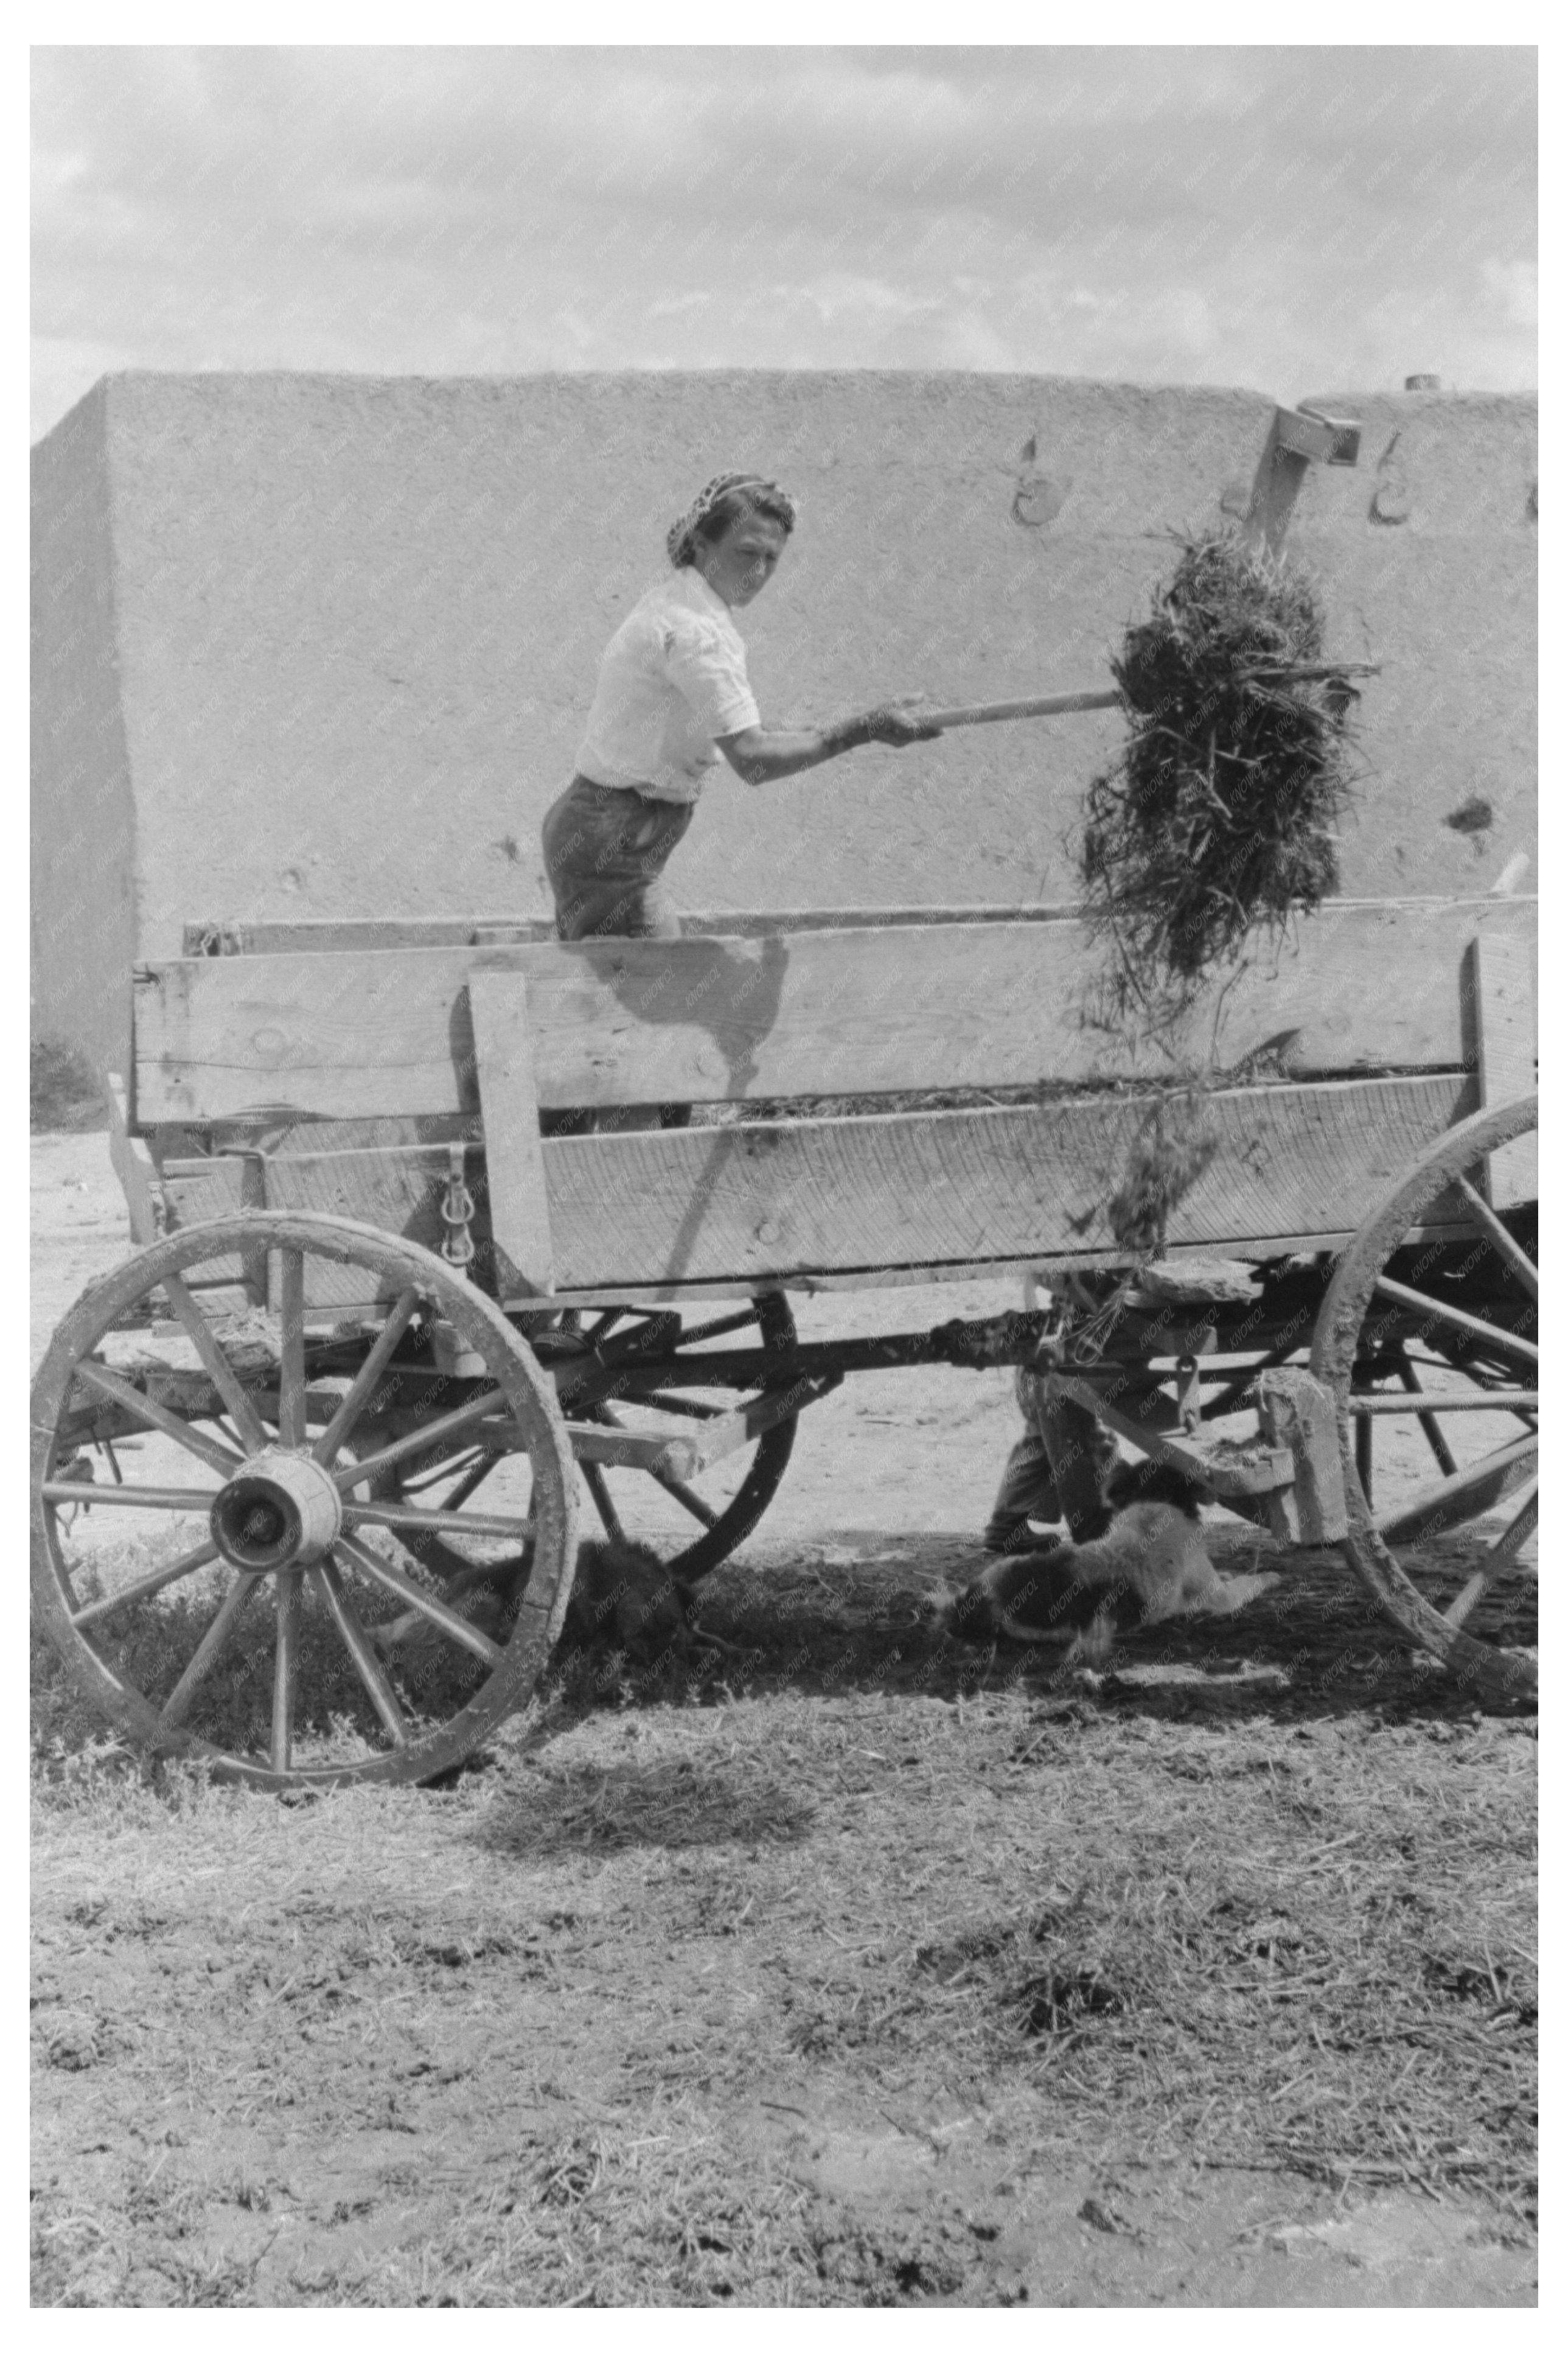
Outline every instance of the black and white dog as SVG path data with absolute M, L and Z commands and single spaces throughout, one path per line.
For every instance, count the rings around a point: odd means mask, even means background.
M 994 1559 L 943 1612 L 948 1630 L 964 1641 L 1069 1641 L 1092 1663 L 1104 1657 L 1116 1632 L 1181 1615 L 1232 1615 L 1278 1581 L 1271 1574 L 1220 1577 L 1206 1552 L 1198 1506 L 1199 1490 L 1174 1466 L 1144 1461 L 1120 1464 L 1108 1480 L 1100 1524 L 1086 1541 L 1047 1536 L 1036 1546 Z

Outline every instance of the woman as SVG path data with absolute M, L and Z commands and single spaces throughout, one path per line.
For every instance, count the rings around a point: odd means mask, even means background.
M 795 503 L 779 487 L 754 475 L 728 473 L 709 483 L 666 539 L 674 575 L 641 597 L 605 649 L 573 782 L 543 819 L 545 862 L 563 941 L 606 935 L 676 939 L 680 922 L 662 880 L 665 866 L 687 830 L 707 776 L 722 756 L 744 782 L 756 786 L 800 774 L 867 743 L 905 745 L 937 735 L 911 706 L 889 706 L 819 728 L 784 730 L 763 726 L 747 679 L 745 648 L 731 615 L 752 602 L 773 575 L 795 522 Z

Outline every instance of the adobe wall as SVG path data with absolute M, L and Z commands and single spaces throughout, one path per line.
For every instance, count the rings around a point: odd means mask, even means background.
M 124 1031 L 129 969 L 136 952 L 132 797 L 123 723 L 114 615 L 114 554 L 106 460 L 106 385 L 100 382 L 33 453 L 33 497 L 30 954 L 34 1033 L 57 1035 L 86 1050 L 100 1067 L 113 1063 Z
M 1107 654 L 1172 565 L 1169 531 L 1203 526 L 1246 494 L 1273 407 L 1258 395 L 1005 376 L 717 373 L 474 380 L 124 375 L 101 385 L 35 453 L 41 596 L 61 646 L 39 674 L 46 794 L 37 839 L 47 907 L 67 890 L 83 828 L 101 838 L 83 925 L 101 952 L 96 982 L 68 983 L 56 945 L 39 959 L 47 1028 L 82 1018 L 122 978 L 131 902 L 136 955 L 174 954 L 190 919 L 545 913 L 538 822 L 569 775 L 602 644 L 663 564 L 663 530 L 705 478 L 730 464 L 772 472 L 799 495 L 802 522 L 778 579 L 742 621 L 765 718 L 829 717 L 903 691 L 958 701 L 1108 682 Z M 1290 543 L 1321 573 L 1335 649 L 1385 662 L 1363 703 L 1367 786 L 1342 853 L 1346 892 L 1398 894 L 1484 888 L 1514 849 L 1534 847 L 1534 401 L 1522 397 L 1331 396 L 1367 425 L 1359 470 L 1311 470 Z M 902 755 L 874 750 L 756 792 L 719 772 L 671 877 L 692 908 L 1070 899 L 1077 797 L 1121 729 L 1110 714 L 965 731 Z M 1483 801 L 1490 822 L 1465 832 L 1445 819 Z M 109 721 L 113 654 L 123 751 Z

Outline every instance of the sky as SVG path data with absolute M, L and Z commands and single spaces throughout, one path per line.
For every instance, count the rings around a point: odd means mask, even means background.
M 41 47 L 34 50 L 33 436 L 46 432 L 105 370 L 297 369 L 440 375 L 623 368 L 957 368 L 1245 385 L 1289 400 L 1313 391 L 1395 389 L 1417 371 L 1463 389 L 1523 389 L 1536 384 L 1535 53 L 1524 47 Z

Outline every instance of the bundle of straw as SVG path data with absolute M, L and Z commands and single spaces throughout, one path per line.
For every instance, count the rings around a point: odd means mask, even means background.
M 1147 621 L 1131 628 L 1112 669 L 1132 726 L 1116 764 L 1089 785 L 1080 856 L 1089 923 L 1116 948 L 1112 991 L 1122 1011 L 1179 1013 L 1207 980 L 1238 959 L 1248 935 L 1260 926 L 1280 934 L 1296 911 L 1314 908 L 1338 887 L 1337 828 L 1352 785 L 1345 720 L 1357 691 L 1322 656 L 1322 624 L 1311 586 L 1298 570 L 1243 549 L 1233 533 L 1180 543 L 1182 558 Z

